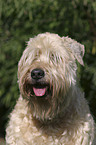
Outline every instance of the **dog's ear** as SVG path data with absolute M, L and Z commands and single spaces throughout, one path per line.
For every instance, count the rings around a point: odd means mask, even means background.
M 85 46 L 72 39 L 67 37 L 62 37 L 63 41 L 68 44 L 66 45 L 70 47 L 69 48 L 74 56 L 78 61 L 81 65 L 84 65 L 83 61 L 84 51 L 85 53 L 84 47 Z
M 78 61 L 81 65 L 84 65 L 83 60 L 84 53 L 85 49 L 84 51 L 84 45 L 83 45 L 79 43 L 75 42 L 71 44 L 71 47 L 70 47 L 73 54 Z

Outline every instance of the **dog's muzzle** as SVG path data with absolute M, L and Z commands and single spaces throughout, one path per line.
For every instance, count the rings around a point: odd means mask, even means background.
M 33 69 L 31 73 L 32 83 L 32 90 L 33 94 L 32 92 L 33 96 L 34 96 L 34 95 L 39 98 L 45 97 L 48 96 L 49 92 L 49 84 L 44 81 L 45 73 L 42 69 L 36 68 L 37 69 Z

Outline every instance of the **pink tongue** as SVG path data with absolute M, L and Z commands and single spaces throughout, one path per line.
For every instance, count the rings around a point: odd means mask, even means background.
M 43 89 L 34 88 L 33 86 L 33 90 L 36 96 L 43 96 L 45 93 L 46 92 L 46 88 L 41 88 Z

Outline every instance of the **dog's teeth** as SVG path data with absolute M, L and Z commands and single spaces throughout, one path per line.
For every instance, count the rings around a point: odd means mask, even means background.
M 44 96 L 46 91 L 46 88 L 37 88 L 33 87 L 33 90 L 36 96 Z

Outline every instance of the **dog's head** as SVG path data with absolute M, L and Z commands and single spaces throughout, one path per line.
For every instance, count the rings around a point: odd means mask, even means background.
M 53 118 L 54 114 L 57 114 L 61 108 L 61 104 L 65 102 L 63 106 L 63 108 L 67 106 L 69 101 L 67 103 L 67 97 L 65 97 L 71 88 L 75 85 L 76 81 L 76 72 L 77 68 L 76 63 L 76 59 L 77 59 L 79 63 L 83 65 L 83 61 L 82 58 L 84 54 L 84 46 L 78 43 L 70 38 L 66 37 L 62 37 L 62 38 L 55 34 L 45 33 L 44 34 L 40 34 L 35 37 L 30 39 L 28 43 L 27 47 L 23 53 L 18 66 L 18 75 L 20 91 L 23 97 L 27 99 L 28 99 L 29 103 L 32 107 L 33 112 L 33 115 L 39 118 L 42 116 L 42 118 Z

